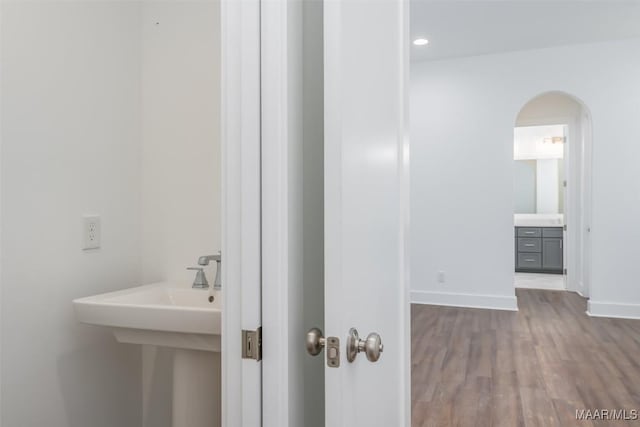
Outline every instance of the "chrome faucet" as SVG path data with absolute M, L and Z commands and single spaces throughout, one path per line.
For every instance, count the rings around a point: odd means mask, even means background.
M 211 255 L 201 256 L 198 261 L 198 264 L 202 266 L 208 266 L 210 261 L 216 261 L 217 265 L 216 266 L 216 275 L 214 281 L 213 288 L 219 291 L 222 287 L 221 282 L 221 251 L 216 255 Z

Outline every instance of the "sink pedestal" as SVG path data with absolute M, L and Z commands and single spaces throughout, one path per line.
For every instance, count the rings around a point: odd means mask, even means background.
M 221 364 L 220 353 L 199 350 L 181 349 L 174 349 L 173 378 L 173 427 L 221 427 L 221 409 L 220 405 L 221 385 Z
M 172 399 L 172 427 L 221 427 L 221 347 L 222 297 L 220 291 L 213 290 L 214 301 L 208 300 L 209 293 L 200 289 L 193 289 L 189 283 L 161 282 L 74 300 L 73 304 L 79 321 L 89 324 L 110 327 L 119 343 L 143 345 L 143 421 L 145 426 L 166 425 L 169 415 L 166 400 Z M 173 349 L 173 387 L 171 396 L 166 393 L 170 376 L 170 359 L 161 358 L 156 366 L 157 349 Z M 155 410 L 154 386 L 158 386 L 162 392 L 157 397 L 161 403 L 161 413 Z M 160 384 L 154 384 L 157 372 Z

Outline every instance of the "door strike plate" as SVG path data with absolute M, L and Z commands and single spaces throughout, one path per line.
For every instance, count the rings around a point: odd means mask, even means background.
M 330 368 L 338 368 L 340 365 L 340 345 L 338 337 L 328 337 L 326 341 L 326 346 L 327 366 Z
M 260 327 L 253 331 L 246 330 L 242 330 L 242 359 L 252 359 L 258 361 L 262 361 L 262 328 Z

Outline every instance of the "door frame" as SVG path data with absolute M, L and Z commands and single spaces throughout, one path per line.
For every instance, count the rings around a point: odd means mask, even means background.
M 289 62 L 299 60 L 290 43 L 290 38 L 297 29 L 301 16 L 296 14 L 302 3 L 295 0 L 263 1 L 261 14 L 262 126 L 262 220 L 264 225 L 262 237 L 263 259 L 263 291 L 262 295 L 263 313 L 263 338 L 266 343 L 263 354 L 263 426 L 268 427 L 284 427 L 298 425 L 288 402 L 300 395 L 299 381 L 296 381 L 291 353 L 296 348 L 302 348 L 302 337 L 293 336 L 292 330 L 298 320 L 291 314 L 301 303 L 302 282 L 295 282 L 290 273 L 290 263 L 291 237 L 302 230 L 294 229 L 298 213 L 289 203 L 295 203 L 295 195 L 291 194 L 289 184 L 295 173 L 290 168 L 293 145 L 302 141 L 291 141 L 295 117 L 290 117 L 289 107 L 297 102 L 290 93 L 291 79 L 302 78 L 294 74 L 300 70 L 290 69 Z
M 572 116 L 563 115 L 539 117 L 535 119 L 523 120 L 515 127 L 561 125 L 566 127 L 567 140 L 564 146 L 564 154 L 563 163 L 565 179 L 567 185 L 564 189 L 565 224 L 567 228 L 564 232 L 564 245 L 565 290 L 577 293 L 588 298 L 590 294 L 589 286 L 583 283 L 586 274 L 586 281 L 590 284 L 590 262 L 583 253 L 589 249 L 589 244 L 592 209 L 590 200 L 592 188 L 591 178 L 592 174 L 591 155 L 585 160 L 585 150 L 592 151 L 592 135 L 584 135 L 585 125 L 590 129 L 592 125 L 591 118 L 588 108 L 581 100 L 568 92 L 560 91 L 565 96 L 569 97 L 580 105 L 583 111 L 579 120 Z M 582 198 L 578 202 L 577 193 L 578 189 L 583 193 Z M 578 245 L 578 237 L 581 243 Z
M 575 233 L 572 226 L 573 224 L 577 223 L 574 218 L 576 210 L 574 204 L 574 178 L 573 180 L 574 169 L 571 163 L 572 152 L 571 147 L 574 143 L 575 135 L 575 128 L 579 125 L 573 117 L 562 115 L 556 116 L 546 116 L 533 119 L 523 119 L 513 128 L 526 127 L 551 126 L 562 126 L 565 133 L 566 140 L 563 146 L 563 158 L 562 160 L 564 179 L 567 185 L 563 187 L 564 218 L 563 245 L 563 268 L 567 273 L 563 272 L 564 282 L 564 286 L 563 290 L 576 291 L 573 286 L 574 280 L 574 274 L 573 269 L 567 267 L 575 261 L 576 248 L 572 245 Z M 528 101 L 525 106 L 530 102 Z
M 222 144 L 223 229 L 222 248 L 225 266 L 222 271 L 223 293 L 222 378 L 222 425 L 247 427 L 296 425 L 289 422 L 289 402 L 290 397 L 288 355 L 291 348 L 302 343 L 289 336 L 289 287 L 301 285 L 288 282 L 288 168 L 289 157 L 288 76 L 290 11 L 300 5 L 297 1 L 223 0 L 221 4 L 222 48 Z M 240 333 L 244 324 L 246 328 L 263 327 L 263 360 L 259 363 L 242 359 Z M 252 271 L 252 284 L 246 281 L 247 268 Z M 260 286 L 256 288 L 255 275 L 259 276 Z M 249 242 L 248 250 L 243 248 Z
M 222 426 L 260 427 L 262 422 L 262 394 L 261 386 L 262 364 L 253 360 L 242 359 L 242 329 L 254 330 L 261 326 L 261 219 L 260 214 L 261 192 L 260 140 L 260 0 L 222 0 L 221 5 L 221 86 L 222 218 L 223 293 L 222 330 L 222 385 L 221 390 Z

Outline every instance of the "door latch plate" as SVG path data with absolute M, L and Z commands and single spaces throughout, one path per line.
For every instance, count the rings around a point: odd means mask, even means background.
M 327 366 L 330 368 L 338 368 L 340 365 L 340 347 L 339 338 L 335 337 L 328 337 L 326 341 L 326 348 Z
M 262 328 L 260 327 L 254 331 L 248 330 L 242 330 L 242 359 L 252 359 L 258 361 L 262 360 Z

